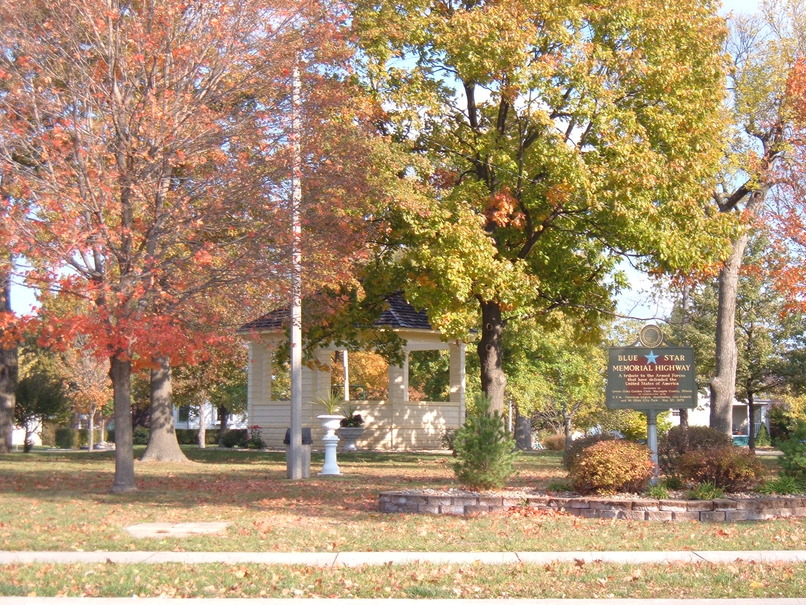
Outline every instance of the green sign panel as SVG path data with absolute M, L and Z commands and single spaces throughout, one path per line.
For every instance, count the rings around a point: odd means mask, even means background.
M 609 355 L 606 395 L 606 406 L 612 409 L 662 410 L 685 408 L 695 408 L 697 404 L 697 391 L 693 349 L 689 347 L 675 347 L 659 346 L 654 348 L 644 347 L 610 348 Z

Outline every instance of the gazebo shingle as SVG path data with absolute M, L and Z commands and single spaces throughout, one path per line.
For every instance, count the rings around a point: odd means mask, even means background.
M 378 327 L 433 330 L 425 312 L 416 310 L 412 305 L 408 303 L 401 293 L 396 293 L 386 297 L 388 307 L 373 324 Z M 290 309 L 276 309 L 257 319 L 244 324 L 237 332 L 246 332 L 282 329 L 288 323 L 290 316 Z

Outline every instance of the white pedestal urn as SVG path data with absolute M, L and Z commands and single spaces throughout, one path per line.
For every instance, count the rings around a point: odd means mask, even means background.
M 322 440 L 324 445 L 325 453 L 324 466 L 318 475 L 340 475 L 340 470 L 337 463 L 336 449 L 340 438 L 334 433 L 340 427 L 340 422 L 343 416 L 334 414 L 324 414 L 317 416 L 326 432 Z
M 358 426 L 345 426 L 339 428 L 337 432 L 338 435 L 343 441 L 341 452 L 353 452 L 358 450 L 356 442 L 362 435 L 365 429 L 364 427 Z

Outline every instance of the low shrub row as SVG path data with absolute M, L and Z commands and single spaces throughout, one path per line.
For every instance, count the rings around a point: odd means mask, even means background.
M 52 438 L 49 436 L 47 440 L 43 438 L 43 445 L 51 445 L 63 449 L 76 449 L 88 445 L 88 429 L 76 429 L 68 427 L 55 427 L 52 431 Z M 98 443 L 102 440 L 101 437 L 102 431 L 99 429 L 94 432 L 94 443 Z
M 762 477 L 763 467 L 752 451 L 733 445 L 729 436 L 707 427 L 693 427 L 686 429 L 675 427 L 659 443 L 659 462 L 662 470 L 669 479 L 668 485 L 707 486 L 710 493 L 743 491 L 754 489 Z M 632 442 L 602 435 L 575 440 L 564 455 L 564 463 L 569 472 L 569 478 L 575 490 L 584 494 L 594 493 L 604 495 L 620 492 L 639 492 L 644 490 L 654 470 L 650 449 Z M 806 444 L 802 445 L 801 454 L 806 454 Z M 806 472 L 806 458 L 803 458 L 804 468 Z M 792 449 L 800 449 L 793 444 Z
M 594 443 L 583 449 L 569 462 L 569 477 L 575 490 L 582 494 L 594 493 L 604 495 L 609 495 L 620 492 L 640 492 L 645 488 L 653 473 L 654 464 L 651 459 L 651 453 L 648 447 L 630 441 L 607 439 Z

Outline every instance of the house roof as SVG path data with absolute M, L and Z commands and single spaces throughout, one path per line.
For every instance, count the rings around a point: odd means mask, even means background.
M 424 311 L 417 311 L 404 297 L 401 293 L 395 293 L 385 298 L 388 306 L 374 323 L 375 327 L 383 327 L 395 329 L 416 329 L 434 331 Z M 281 329 L 288 324 L 290 313 L 289 307 L 275 310 L 243 325 L 237 332 L 268 331 Z

